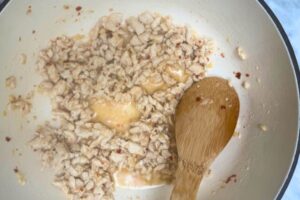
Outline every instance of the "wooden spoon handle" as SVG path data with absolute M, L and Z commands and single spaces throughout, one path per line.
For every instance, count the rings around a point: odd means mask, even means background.
M 178 168 L 176 172 L 176 179 L 175 183 L 170 200 L 195 200 L 199 187 L 199 185 L 202 179 L 203 175 L 203 173 L 199 174 L 193 173 L 188 171 L 188 170 L 180 168 Z

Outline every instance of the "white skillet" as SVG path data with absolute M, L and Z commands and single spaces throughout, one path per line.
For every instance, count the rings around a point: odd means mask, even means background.
M 17 113 L 9 113 L 7 117 L 2 116 L 2 112 L 6 106 L 10 92 L 4 87 L 5 78 L 15 74 L 18 78 L 18 86 L 13 94 L 24 94 L 40 81 L 40 77 L 35 73 L 35 62 L 39 49 L 45 47 L 49 39 L 62 34 L 71 35 L 79 33 L 87 33 L 100 17 L 109 13 L 111 8 L 115 11 L 122 12 L 125 16 L 134 15 L 146 10 L 159 12 L 164 15 L 171 15 L 177 24 L 190 24 L 199 34 L 213 38 L 219 48 L 213 58 L 214 68 L 209 71 L 209 75 L 215 75 L 230 79 L 240 96 L 241 110 L 237 130 L 241 137 L 234 137 L 213 164 L 211 168 L 212 174 L 205 178 L 201 184 L 198 199 L 205 200 L 259 200 L 280 199 L 284 192 L 292 174 L 297 161 L 298 131 L 298 89 L 297 78 L 299 74 L 294 54 L 286 36 L 279 23 L 263 1 L 245 0 L 150 0 L 116 0 L 64 1 L 58 0 L 44 1 L 34 0 L 22 1 L 12 0 L 5 6 L 0 15 L 0 124 L 0 199 L 15 200 L 19 199 L 28 200 L 63 200 L 64 196 L 61 191 L 51 185 L 52 170 L 40 171 L 40 163 L 37 154 L 33 153 L 26 143 L 33 135 L 36 125 L 51 117 L 50 107 L 48 98 L 37 96 L 34 99 L 33 111 L 29 118 L 37 114 L 38 119 L 29 123 Z M 168 199 L 170 194 L 170 186 L 155 187 L 140 189 L 117 188 L 115 194 L 117 200 L 129 199 L 158 200 Z M 26 174 L 27 183 L 24 187 L 18 184 L 13 170 L 16 165 Z M 238 46 L 243 47 L 249 58 L 245 61 L 238 60 L 235 50 Z M 17 58 L 22 53 L 27 55 L 27 65 L 21 65 Z M 236 175 L 237 182 L 224 183 L 231 175 Z M 251 87 L 247 90 L 241 86 L 243 80 L 249 81 Z M 262 132 L 258 127 L 258 123 L 268 126 L 268 132 Z M 82 6 L 82 13 L 78 17 L 75 10 L 76 6 Z M 22 157 L 11 152 L 16 148 L 22 153 Z M 236 78 L 232 72 L 241 72 L 241 79 Z M 71 5 L 69 11 L 62 9 L 65 4 Z M 25 14 L 30 4 L 32 11 L 29 15 Z M 4 140 L 8 135 L 13 139 L 9 143 Z M 219 55 L 224 52 L 225 58 Z M 251 74 L 247 79 L 246 73 Z M 21 36 L 22 42 L 18 41 Z

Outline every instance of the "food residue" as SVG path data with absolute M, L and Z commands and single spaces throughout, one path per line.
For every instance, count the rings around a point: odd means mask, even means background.
M 234 131 L 233 136 L 236 137 L 240 137 L 240 133 L 238 131 Z
M 249 89 L 251 85 L 250 84 L 248 81 L 244 81 L 242 84 L 243 88 L 248 89 Z
M 5 109 L 2 113 L 2 114 L 5 118 L 7 115 L 7 111 Z
M 11 108 L 13 110 L 17 110 L 21 112 L 24 115 L 28 114 L 31 110 L 32 105 L 31 102 L 32 95 L 28 94 L 30 95 L 25 96 L 25 97 L 20 95 L 16 96 L 14 95 L 10 95 L 9 98 L 9 108 Z
M 227 81 L 228 85 L 231 87 L 233 87 L 232 82 L 230 79 L 228 80 Z
M 6 78 L 5 83 L 6 88 L 11 89 L 15 89 L 17 85 L 17 81 L 15 76 L 10 76 Z
M 256 81 L 259 85 L 261 83 L 261 79 L 260 78 L 256 78 Z
M 12 151 L 12 155 L 14 156 L 18 155 L 16 156 L 22 156 L 22 154 L 19 150 L 18 148 L 14 148 Z
M 223 58 L 225 58 L 225 54 L 223 53 L 222 53 L 219 55 Z
M 30 4 L 27 8 L 26 13 L 28 15 L 32 13 L 32 6 Z
M 209 169 L 205 172 L 204 176 L 207 177 L 208 177 L 212 174 L 212 170 L 210 169 Z
M 200 105 L 205 106 L 213 103 L 213 100 L 209 98 L 200 97 L 200 101 L 199 99 Z
M 247 58 L 247 56 L 245 52 L 241 47 L 237 47 L 236 49 L 238 57 L 242 60 L 246 60 Z
M 5 139 L 6 142 L 10 142 L 11 141 L 11 137 L 6 136 Z
M 237 181 L 237 176 L 238 175 L 234 174 L 230 176 L 225 180 L 226 185 L 227 184 L 233 181 L 235 184 Z
M 213 68 L 213 62 L 212 64 L 211 62 L 207 64 L 206 67 L 207 68 Z
M 80 6 L 78 6 L 74 9 L 78 12 L 82 10 L 82 7 Z
M 85 37 L 85 35 L 81 34 L 77 34 L 71 37 L 73 38 L 73 39 L 77 41 L 83 40 Z
M 202 97 L 198 97 L 200 96 L 196 97 L 196 101 L 199 102 L 202 100 Z
M 20 53 L 19 59 L 19 63 L 23 65 L 26 64 L 27 60 L 27 58 L 26 54 L 22 53 L 21 55 Z
M 258 126 L 260 130 L 264 132 L 268 131 L 268 127 L 267 126 L 263 124 L 259 124 Z
M 63 7 L 66 11 L 67 10 L 71 7 L 68 5 L 63 5 Z
M 26 184 L 26 178 L 24 174 L 25 173 L 22 173 L 16 166 L 14 169 L 14 172 L 17 178 L 19 184 L 23 186 Z
M 239 79 L 241 78 L 241 72 L 234 72 L 236 78 Z

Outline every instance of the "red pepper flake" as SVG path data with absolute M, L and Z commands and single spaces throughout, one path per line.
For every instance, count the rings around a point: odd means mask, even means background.
M 95 173 L 96 177 L 100 177 L 101 175 L 98 171 Z
M 234 174 L 230 176 L 226 179 L 225 183 L 227 184 L 231 182 L 232 180 L 235 184 L 237 181 L 237 176 L 238 175 Z
M 80 6 L 78 6 L 75 8 L 77 12 L 81 11 L 82 7 Z
M 170 156 L 169 159 L 170 160 L 172 161 L 173 160 L 173 156 Z
M 225 105 L 221 105 L 220 108 L 222 109 L 226 109 L 226 106 Z
M 203 99 L 200 97 L 196 97 L 196 101 L 199 102 Z
M 11 141 L 11 137 L 6 136 L 5 138 L 6 142 L 10 142 Z
M 116 152 L 116 153 L 120 154 L 121 153 L 121 149 L 117 149 Z
M 248 73 L 245 74 L 246 77 L 250 77 L 250 74 Z
M 224 53 L 222 53 L 219 55 L 223 58 L 225 58 L 225 57 Z
M 15 167 L 14 170 L 15 173 L 18 173 L 19 172 L 18 167 Z
M 236 72 L 235 75 L 236 78 L 239 79 L 241 78 L 241 73 L 240 72 Z

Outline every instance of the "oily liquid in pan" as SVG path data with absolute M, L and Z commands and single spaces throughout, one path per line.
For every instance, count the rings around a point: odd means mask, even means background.
M 134 102 L 120 103 L 115 102 L 111 101 L 98 100 L 93 103 L 91 107 L 97 115 L 93 120 L 100 122 L 105 125 L 116 130 L 121 134 L 128 129 L 130 123 L 139 120 L 140 114 L 138 111 Z M 134 174 L 129 171 L 125 169 L 121 169 L 114 174 L 114 178 L 117 185 L 123 187 L 143 187 L 147 186 L 156 185 L 166 184 L 170 182 L 170 177 L 164 177 L 159 174 L 153 174 L 149 177 L 145 177 L 135 174 Z
M 111 101 L 100 99 L 96 100 L 94 99 L 91 103 L 91 108 L 96 114 L 94 120 L 103 124 L 110 128 L 114 129 L 121 134 L 129 128 L 130 123 L 137 121 L 140 117 L 140 114 L 134 101 L 124 103 L 120 103 L 110 100 Z M 133 173 L 125 169 L 121 169 L 114 174 L 114 178 L 117 186 L 126 187 L 142 187 L 153 186 L 157 185 L 168 184 L 172 181 L 170 177 L 166 176 L 156 173 L 151 174 L 149 177 L 144 177 Z M 161 80 L 155 80 L 155 77 L 148 77 L 147 81 L 142 84 L 142 88 L 149 94 L 151 94 L 157 91 L 162 90 L 168 89 L 168 85 Z M 190 74 L 184 70 L 184 68 L 177 65 L 169 66 L 171 65 L 166 65 L 165 68 L 169 75 L 177 81 L 180 82 L 185 82 L 188 78 Z

